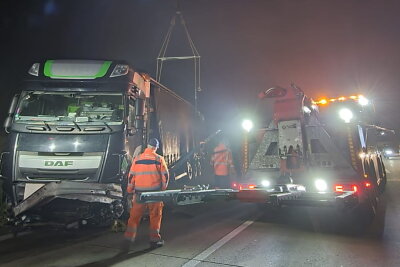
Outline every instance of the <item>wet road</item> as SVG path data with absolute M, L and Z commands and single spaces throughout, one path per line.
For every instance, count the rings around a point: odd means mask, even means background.
M 388 172 L 388 187 L 382 198 L 377 217 L 372 226 L 365 231 L 341 220 L 332 212 L 310 208 L 287 209 L 273 216 L 255 204 L 224 202 L 211 205 L 191 206 L 172 211 L 166 211 L 162 231 L 166 243 L 164 247 L 153 250 L 148 248 L 147 229 L 146 223 L 141 227 L 137 242 L 128 253 L 123 253 L 119 250 L 123 234 L 100 230 L 91 230 L 71 232 L 47 231 L 25 233 L 15 239 L 8 235 L 0 235 L 0 266 L 183 266 L 187 267 L 192 266 L 400 266 L 400 160 L 388 160 L 385 162 Z M 383 225 L 385 226 L 382 238 L 375 237 Z

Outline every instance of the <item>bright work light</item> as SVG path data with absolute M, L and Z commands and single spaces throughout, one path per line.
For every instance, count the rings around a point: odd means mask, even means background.
M 262 180 L 261 182 L 262 186 L 267 187 L 271 186 L 270 185 L 270 181 L 266 180 Z
M 358 102 L 361 106 L 365 106 L 369 104 L 369 100 L 363 96 L 359 96 L 358 101 Z
M 245 119 L 244 121 L 243 119 L 242 126 L 242 127 L 245 131 L 250 132 L 253 127 L 253 122 L 251 120 Z
M 353 117 L 353 113 L 350 109 L 346 108 L 344 108 L 339 111 L 339 115 L 342 120 L 344 120 L 345 123 L 349 123 Z
M 314 183 L 317 190 L 317 191 L 322 192 L 326 191 L 328 187 L 326 182 L 325 181 L 321 179 L 316 179 Z

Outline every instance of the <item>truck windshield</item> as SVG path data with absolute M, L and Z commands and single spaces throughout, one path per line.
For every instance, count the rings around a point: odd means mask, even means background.
M 112 125 L 117 125 L 122 123 L 124 110 L 123 99 L 123 95 L 116 93 L 90 93 L 78 92 L 74 93 L 58 92 L 29 91 L 23 93 L 14 118 L 16 123 L 25 123 L 28 121 L 34 121 L 58 124 L 60 122 L 89 123 L 87 124 L 104 123 Z

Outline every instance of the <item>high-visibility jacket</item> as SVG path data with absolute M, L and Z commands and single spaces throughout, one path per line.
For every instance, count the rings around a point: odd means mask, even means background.
M 144 152 L 135 158 L 132 164 L 130 171 L 130 179 L 128 185 L 127 192 L 131 194 L 134 190 L 139 192 L 146 191 L 151 191 L 166 190 L 168 183 L 168 170 L 167 166 L 163 157 L 157 154 L 150 148 L 146 148 Z
M 214 171 L 215 175 L 224 176 L 229 175 L 229 170 L 232 166 L 233 168 L 232 156 L 231 151 L 223 144 L 219 144 L 214 150 L 214 152 L 211 159 L 211 163 L 214 169 Z

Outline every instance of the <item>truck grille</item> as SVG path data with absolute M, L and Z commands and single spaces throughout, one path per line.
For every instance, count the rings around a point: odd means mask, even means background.
M 20 180 L 50 181 L 65 180 L 76 181 L 97 180 L 100 174 L 100 168 L 104 153 L 51 153 L 19 151 L 17 157 L 17 179 Z

